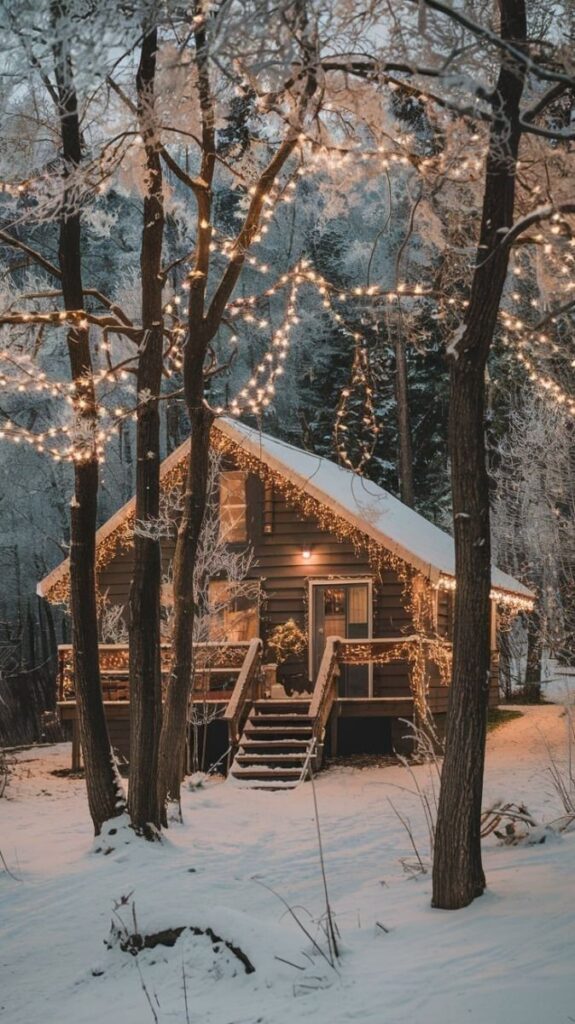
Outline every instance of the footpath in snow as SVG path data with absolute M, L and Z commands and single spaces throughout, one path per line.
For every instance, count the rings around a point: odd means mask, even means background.
M 467 1024 L 568 1024 L 575 1019 L 575 832 L 538 846 L 502 847 L 493 835 L 484 842 L 489 892 L 464 911 L 449 913 L 430 910 L 430 874 L 410 877 L 401 862 L 414 860 L 410 841 L 388 800 L 409 820 L 422 859 L 429 857 L 424 816 L 408 775 L 402 767 L 336 768 L 321 774 L 316 783 L 330 897 L 341 937 L 342 956 L 335 970 L 322 958 L 278 897 L 292 906 L 309 933 L 325 948 L 321 923 L 324 906 L 311 785 L 276 793 L 244 790 L 230 782 L 213 781 L 184 795 L 184 825 L 173 825 L 164 844 L 126 843 L 122 830 L 108 841 L 115 847 L 107 856 L 95 853 L 82 781 L 52 774 L 70 763 L 68 746 L 22 751 L 5 799 L 0 801 L 0 849 L 13 876 L 0 869 L 0 1020 L 12 1024 L 187 1024 L 290 1024 L 309 1020 L 317 1024 Z M 563 813 L 548 772 L 549 756 L 565 757 L 566 717 L 561 705 L 531 707 L 489 735 L 485 805 L 496 799 L 525 803 L 537 820 L 549 820 Z M 186 926 L 212 930 L 223 942 L 185 930 L 172 948 L 157 946 L 132 956 L 117 943 L 106 949 L 112 917 L 132 927 L 133 907 L 141 933 Z M 227 943 L 240 948 L 256 970 L 249 974 Z M 429 785 L 429 769 L 415 768 L 419 785 Z

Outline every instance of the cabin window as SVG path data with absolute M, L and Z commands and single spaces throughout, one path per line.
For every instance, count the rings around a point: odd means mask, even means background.
M 263 514 L 263 530 L 264 534 L 271 534 L 273 531 L 274 507 L 274 494 L 273 485 L 270 481 L 264 483 Z
M 220 494 L 220 538 L 230 544 L 247 542 L 247 513 L 246 490 L 246 474 L 241 471 L 225 471 L 220 474 L 219 482 Z
M 209 584 L 208 598 L 209 604 L 209 639 L 214 642 L 238 642 L 250 640 L 259 637 L 259 616 L 260 594 L 259 581 L 246 581 L 236 583 L 225 580 L 212 580 Z
M 363 584 L 355 586 L 350 586 L 348 594 L 348 623 L 351 631 L 349 635 L 353 635 L 352 627 L 357 626 L 363 626 L 369 621 L 368 598 L 369 592 L 367 587 Z
M 448 594 L 448 618 L 447 637 L 450 642 L 453 642 L 454 634 L 454 626 L 455 604 L 455 595 L 453 591 Z
M 454 613 L 454 591 L 439 590 L 437 593 L 437 631 L 440 636 L 450 642 L 453 640 Z
M 198 639 L 219 642 L 237 642 L 259 637 L 260 584 L 258 580 L 245 580 L 241 582 L 230 582 L 226 580 L 211 580 L 208 584 L 207 604 L 196 623 L 199 628 Z M 172 636 L 174 597 L 172 581 L 162 583 L 161 598 L 161 629 L 162 635 L 166 640 Z

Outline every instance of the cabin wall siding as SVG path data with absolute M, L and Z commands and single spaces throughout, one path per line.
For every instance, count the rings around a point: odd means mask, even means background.
M 376 579 L 366 555 L 356 551 L 350 541 L 342 541 L 322 528 L 313 517 L 304 517 L 288 505 L 276 489 L 267 496 L 268 520 L 271 506 L 272 532 L 264 533 L 264 484 L 253 473 L 247 480 L 247 514 L 249 541 L 254 549 L 255 563 L 250 576 L 261 580 L 263 595 L 260 632 L 264 641 L 274 628 L 291 618 L 307 633 L 309 627 L 308 586 L 310 579 L 318 578 L 363 576 L 373 579 L 374 606 L 373 611 L 373 636 L 400 636 L 410 627 L 410 619 L 403 602 L 403 585 L 392 570 L 386 570 L 380 579 Z M 133 549 L 126 549 L 119 552 L 99 573 L 99 587 L 111 603 L 123 605 L 127 619 L 130 583 L 133 569 Z M 374 688 L 381 696 L 401 696 L 409 693 L 407 665 L 374 666 Z M 310 689 L 308 660 L 306 656 L 299 659 L 292 659 L 281 668 L 281 677 L 295 689 Z M 174 540 L 162 539 L 163 573 L 167 572 L 174 550 Z M 313 557 L 305 562 L 301 551 L 305 545 L 310 547 Z
M 342 541 L 322 528 L 314 518 L 302 515 L 288 504 L 277 490 L 265 492 L 263 482 L 253 473 L 247 479 L 247 518 L 249 543 L 253 546 L 255 561 L 250 576 L 261 581 L 263 596 L 260 620 L 260 634 L 265 642 L 273 628 L 291 618 L 305 631 L 309 632 L 308 586 L 310 579 L 363 576 L 373 579 L 373 636 L 378 637 L 400 637 L 411 631 L 412 622 L 405 604 L 404 585 L 393 570 L 387 569 L 377 578 L 365 554 L 356 551 L 350 541 Z M 133 569 L 133 549 L 119 551 L 99 575 L 99 587 L 111 603 L 123 605 L 127 619 L 130 583 Z M 409 665 L 404 661 L 373 667 L 373 693 L 380 697 L 409 697 L 411 693 L 409 681 Z M 299 659 L 292 658 L 280 668 L 280 677 L 289 691 L 309 691 L 310 685 L 307 654 Z M 439 634 L 451 640 L 453 594 L 447 591 L 439 591 L 437 597 L 437 629 Z M 442 714 L 447 710 L 448 687 L 442 684 L 436 670 L 430 668 L 428 700 L 432 712 Z M 174 553 L 175 539 L 162 539 L 163 573 L 167 572 Z M 492 707 L 498 700 L 497 671 L 491 675 L 489 702 Z M 266 504 L 266 521 L 272 524 L 271 533 L 264 532 L 264 500 Z M 305 562 L 301 552 L 304 546 L 311 548 L 311 559 Z
M 377 579 L 366 555 L 356 551 L 350 541 L 341 541 L 325 530 L 311 517 L 304 518 L 287 504 L 282 496 L 273 492 L 273 528 L 271 533 L 263 533 L 260 516 L 254 516 L 257 533 L 251 538 L 265 596 L 261 630 L 264 641 L 274 627 L 291 618 L 305 631 L 309 632 L 308 590 L 310 581 L 334 577 L 367 577 L 373 579 L 373 636 L 401 636 L 410 625 L 410 618 L 403 601 L 403 585 L 394 571 L 387 570 Z M 374 690 L 381 696 L 404 696 L 410 693 L 407 667 L 399 664 L 374 667 Z M 283 666 L 280 673 L 287 686 L 291 680 L 295 689 L 310 688 L 308 658 L 304 657 Z M 262 483 L 254 477 L 250 499 L 256 509 L 262 509 L 264 494 Z M 305 545 L 311 549 L 311 559 L 304 562 L 301 551 Z

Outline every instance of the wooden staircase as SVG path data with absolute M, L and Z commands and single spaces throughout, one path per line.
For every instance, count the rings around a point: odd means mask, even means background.
M 293 699 L 277 700 L 263 699 L 254 701 L 244 726 L 238 749 L 230 770 L 231 777 L 252 788 L 267 789 L 293 789 L 308 776 L 310 761 L 314 766 L 317 758 L 312 720 L 309 715 L 310 701 Z
M 321 765 L 326 731 L 331 713 L 337 714 L 338 677 L 341 665 L 371 664 L 385 653 L 385 662 L 410 660 L 410 647 L 416 643 L 420 652 L 429 644 L 437 645 L 437 639 L 410 635 L 359 640 L 328 636 L 310 699 L 262 699 L 263 688 L 259 669 L 262 645 L 259 639 L 250 641 L 238 679 L 224 716 L 229 732 L 229 774 L 238 782 L 250 788 L 267 789 L 292 789 L 309 778 Z M 442 651 L 449 653 L 452 645 L 444 643 Z M 387 699 L 405 704 L 405 697 Z
M 313 692 L 308 699 L 262 699 L 262 691 L 258 682 L 261 651 L 261 640 L 252 640 L 224 717 L 228 724 L 230 747 L 233 759 L 228 773 L 239 783 L 250 788 L 277 790 L 294 788 L 321 765 L 326 727 L 337 693 L 338 649 L 341 642 L 339 638 L 328 637 Z

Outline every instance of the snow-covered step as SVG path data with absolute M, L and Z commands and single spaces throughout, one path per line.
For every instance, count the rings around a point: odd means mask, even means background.
M 267 728 L 272 725 L 284 727 L 306 724 L 307 719 L 307 715 L 292 715 L 282 714 L 267 715 L 256 715 L 250 714 L 247 721 L 252 725 L 256 725 L 262 728 Z
M 296 713 L 309 708 L 310 703 L 310 699 L 300 700 L 296 699 L 272 700 L 258 700 L 254 702 L 253 709 L 259 713 L 274 713 L 277 711 L 286 711 Z
M 233 779 L 251 788 L 293 788 L 302 781 L 313 737 L 312 723 L 309 718 L 309 700 L 293 701 L 289 699 L 283 701 L 267 700 L 256 701 L 251 708 L 230 773 Z
M 301 773 L 301 767 L 297 767 L 291 768 L 282 766 L 280 767 L 273 767 L 265 765 L 261 765 L 239 766 L 235 761 L 231 773 L 234 778 L 241 778 L 247 780 L 265 780 L 269 781 L 278 780 L 299 780 Z
M 248 720 L 245 729 L 245 734 L 251 736 L 267 734 L 271 734 L 275 736 L 286 736 L 286 733 L 302 736 L 311 734 L 311 725 L 307 726 L 292 725 L 286 726 L 282 726 L 276 725 L 272 726 L 268 726 L 264 724 L 260 725 L 256 725 Z
M 258 764 L 273 765 L 277 764 L 284 765 L 301 765 L 305 761 L 306 755 L 306 751 L 295 753 L 243 753 L 240 751 L 236 757 L 235 762 L 236 764 L 249 766 Z
M 260 753 L 288 753 L 305 752 L 310 742 L 306 739 L 276 739 L 260 740 L 248 739 L 244 737 L 240 745 L 240 752 L 257 754 Z
M 234 784 L 242 789 L 276 791 L 288 790 L 293 790 L 298 786 L 300 779 L 283 781 L 278 779 L 273 781 L 259 780 L 242 780 L 234 777 Z

